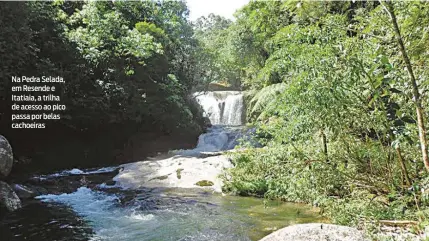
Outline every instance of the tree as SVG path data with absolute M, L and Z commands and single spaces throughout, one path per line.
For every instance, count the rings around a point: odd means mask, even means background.
M 397 43 L 401 52 L 403 60 L 405 64 L 410 80 L 413 90 L 413 100 L 415 105 L 419 135 L 419 139 L 421 147 L 422 159 L 427 171 L 429 171 L 429 160 L 427 146 L 426 134 L 426 130 L 424 122 L 424 110 L 421 103 L 421 99 L 419 90 L 418 85 L 416 80 L 411 62 L 407 53 L 401 33 L 398 24 L 393 4 L 390 2 L 380 1 L 386 11 L 390 16 L 396 38 Z

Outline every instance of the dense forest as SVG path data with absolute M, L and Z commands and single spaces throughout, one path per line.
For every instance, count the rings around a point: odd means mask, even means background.
M 429 39 L 429 4 L 425 2 L 398 2 L 372 1 L 340 2 L 252 1 L 236 13 L 236 22 L 231 22 L 213 15 L 197 24 L 200 28 L 196 35 L 212 53 L 220 79 L 229 79 L 233 85 L 238 78 L 247 93 L 247 114 L 250 124 L 257 128 L 256 138 L 265 148 L 250 148 L 244 153 L 234 155 L 235 168 L 228 171 L 224 178 L 226 182 L 225 190 L 242 195 L 254 195 L 291 201 L 308 203 L 321 207 L 323 212 L 336 223 L 371 227 L 375 220 L 410 220 L 419 222 L 416 232 L 428 224 L 429 184 L 426 133 L 428 106 L 427 98 Z
M 253 138 L 264 147 L 256 148 L 245 142 L 240 145 L 246 149 L 231 156 L 235 167 L 224 173 L 224 192 L 307 203 L 320 207 L 323 213 L 335 223 L 363 227 L 369 230 L 378 220 L 401 220 L 415 224 L 413 232 L 421 232 L 429 223 L 429 162 L 427 146 L 429 67 L 429 3 L 422 1 L 334 1 L 252 1 L 236 12 L 234 21 L 212 14 L 190 23 L 186 2 L 179 1 L 105 2 L 55 2 L 12 2 L 0 4 L 1 95 L 2 99 L 0 110 L 3 133 L 20 152 L 35 154 L 35 149 L 48 150 L 62 138 L 87 139 L 95 136 L 118 142 L 110 145 L 123 145 L 138 132 L 149 141 L 155 135 L 166 135 L 184 142 L 186 138 L 194 142 L 207 124 L 201 109 L 190 96 L 193 92 L 207 89 L 209 83 L 214 82 L 245 91 L 248 125 L 257 130 Z M 40 131 L 18 131 L 10 129 L 10 75 L 62 75 L 67 83 L 61 88 L 61 96 L 68 109 L 61 121 L 49 124 L 49 129 Z M 107 140 L 100 145 L 105 149 Z
M 138 148 L 135 143 L 153 141 L 159 136 L 178 139 L 181 143 L 194 142 L 204 126 L 201 109 L 189 95 L 194 89 L 205 85 L 201 80 L 206 72 L 198 67 L 199 55 L 203 52 L 200 45 L 193 36 L 193 28 L 186 18 L 188 11 L 186 3 L 173 1 L 159 2 L 150 1 L 136 2 L 55 2 L 9 2 L 0 4 L 0 38 L 2 61 L 1 80 L 2 100 L 0 109 L 3 133 L 11 142 L 16 152 L 22 155 L 43 160 L 50 159 L 48 164 L 57 168 L 70 166 L 77 163 L 83 165 L 96 160 L 106 165 L 106 156 L 101 156 L 108 149 L 118 149 L 117 153 L 109 153 L 123 160 L 138 158 L 123 152 L 123 146 L 132 146 L 128 149 Z M 66 83 L 60 86 L 61 103 L 67 106 L 61 120 L 48 122 L 46 129 L 35 130 L 11 129 L 11 76 L 62 76 Z M 44 154 L 51 153 L 54 148 L 60 153 L 71 153 L 72 160 L 57 161 L 55 155 L 49 158 Z M 42 166 L 41 162 L 32 162 L 37 166 Z

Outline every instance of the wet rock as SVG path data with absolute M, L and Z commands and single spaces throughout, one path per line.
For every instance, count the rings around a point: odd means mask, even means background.
M 213 127 L 212 126 L 210 119 L 208 117 L 204 117 L 204 126 L 207 128 Z
M 350 227 L 337 225 L 317 223 L 312 223 L 308 224 L 300 224 L 287 227 L 279 230 L 267 236 L 259 241 L 329 241 L 366 241 L 368 240 L 361 231 Z
M 64 173 L 60 173 L 42 176 L 36 176 L 30 179 L 23 184 L 38 195 L 42 195 L 48 193 L 53 194 L 72 193 L 76 191 L 79 187 L 84 186 L 91 188 L 98 188 L 97 186 L 103 183 L 106 185 L 113 185 L 116 183 L 111 179 L 118 173 L 117 169 L 113 170 L 110 172 L 103 172 L 103 173 L 92 170 L 83 171 L 78 169 L 73 169 L 69 171 L 68 170 L 68 174 Z
M 211 181 L 207 180 L 200 180 L 202 181 L 198 181 L 195 185 L 204 187 L 205 186 L 212 186 L 215 184 Z
M 186 157 L 177 155 L 169 158 L 157 160 L 149 160 L 127 164 L 123 165 L 123 170 L 116 176 L 113 179 L 118 186 L 129 189 L 139 189 L 143 187 L 150 188 L 206 188 L 216 192 L 222 192 L 222 181 L 219 177 L 225 168 L 231 168 L 232 165 L 227 156 L 211 156 L 206 158 L 192 157 Z
M 27 187 L 23 185 L 18 184 L 14 184 L 12 187 L 15 192 L 20 199 L 27 199 L 32 198 L 38 195 L 38 193 L 30 189 L 32 188 L 28 187 Z
M 37 196 L 41 195 L 45 195 L 49 193 L 47 189 L 41 186 L 28 185 L 24 185 L 33 192 Z
M 12 168 L 13 162 L 13 155 L 12 148 L 8 141 L 4 136 L 0 135 L 0 176 L 4 177 L 8 176 Z
M 21 202 L 19 198 L 12 188 L 6 183 L 1 181 L 0 182 L 0 205 L 4 206 L 7 210 L 12 211 L 14 211 L 20 208 L 21 208 Z
M 111 186 L 115 185 L 116 182 L 112 180 L 109 180 L 105 182 L 105 184 Z

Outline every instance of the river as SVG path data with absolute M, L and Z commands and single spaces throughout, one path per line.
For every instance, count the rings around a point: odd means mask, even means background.
M 221 151 L 233 149 L 240 139 L 246 137 L 246 132 L 241 127 L 244 123 L 244 107 L 242 93 L 234 91 L 220 92 L 197 93 L 196 97 L 203 107 L 214 126 L 200 136 L 197 146 L 190 150 L 178 150 L 142 161 L 109 168 L 82 170 L 74 169 L 52 174 L 32 177 L 40 182 L 55 188 L 47 188 L 49 194 L 39 195 L 33 200 L 27 201 L 22 209 L 7 215 L 0 223 L 0 233 L 8 240 L 91 240 L 158 241 L 178 240 L 213 241 L 217 240 L 246 241 L 256 241 L 275 230 L 291 224 L 320 221 L 323 219 L 310 207 L 305 205 L 272 201 L 249 197 L 240 197 L 221 194 L 221 182 L 217 177 L 224 168 L 233 167 L 227 156 L 215 154 Z M 74 183 L 75 188 L 61 190 L 62 183 Z M 206 188 L 195 185 L 201 181 L 209 183 Z

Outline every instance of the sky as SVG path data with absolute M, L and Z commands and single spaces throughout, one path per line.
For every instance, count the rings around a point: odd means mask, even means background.
M 187 0 L 187 4 L 190 11 L 190 20 L 193 21 L 202 16 L 206 16 L 212 13 L 231 19 L 233 19 L 233 13 L 240 8 L 249 2 L 249 0 Z

